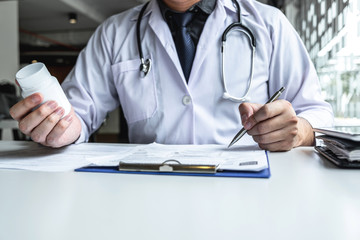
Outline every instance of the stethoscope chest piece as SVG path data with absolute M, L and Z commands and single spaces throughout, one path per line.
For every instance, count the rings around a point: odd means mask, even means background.
M 145 61 L 142 57 L 140 67 L 140 71 L 144 73 L 144 77 L 148 76 L 147 75 L 150 71 L 152 66 L 152 62 L 151 59 L 146 59 Z

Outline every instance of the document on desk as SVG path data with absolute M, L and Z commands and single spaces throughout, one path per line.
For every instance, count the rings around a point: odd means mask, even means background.
M 235 147 L 231 149 L 224 145 L 168 145 L 153 143 L 146 145 L 140 145 L 136 147 L 122 156 L 116 156 L 114 159 L 113 156 L 98 158 L 100 157 L 94 156 L 87 159 L 96 166 L 117 166 L 120 161 L 126 163 L 151 163 L 160 164 L 170 160 L 176 160 L 181 164 L 194 165 L 192 164 L 217 165 L 216 171 L 221 171 L 225 170 L 230 171 L 259 171 L 268 168 L 268 164 L 266 152 L 264 150 L 260 150 L 257 146 Z
M 22 142 L 20 141 L 8 146 L 4 149 L 0 149 L 0 169 L 16 169 L 38 171 L 55 172 L 72 171 L 75 169 L 93 164 L 92 159 L 99 161 L 104 159 L 108 162 L 111 162 L 110 159 L 114 160 L 120 156 L 126 156 L 127 152 L 133 151 L 134 147 L 129 145 L 91 143 L 77 144 L 73 144 L 66 147 L 56 149 L 43 146 L 34 142 L 26 141 Z
M 247 171 L 258 172 L 264 169 L 268 168 L 267 153 L 256 146 L 239 146 L 229 149 L 224 145 L 167 145 L 154 143 L 143 145 L 117 144 L 92 143 L 74 144 L 58 149 L 49 148 L 33 142 L 20 141 L 7 145 L 2 142 L 0 152 L 0 169 L 16 169 L 53 172 L 68 171 L 89 166 L 102 167 L 112 167 L 116 170 L 120 161 L 131 163 L 162 163 L 168 160 L 175 160 L 183 164 L 190 164 L 216 165 L 216 171 Z

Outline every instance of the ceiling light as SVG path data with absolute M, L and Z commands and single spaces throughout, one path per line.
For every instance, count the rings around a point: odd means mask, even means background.
M 68 15 L 69 19 L 69 23 L 72 24 L 76 24 L 77 22 L 77 14 L 75 13 L 69 13 Z

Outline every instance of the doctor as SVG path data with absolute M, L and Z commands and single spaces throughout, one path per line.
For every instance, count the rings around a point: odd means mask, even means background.
M 100 25 L 78 57 L 76 65 L 62 85 L 73 107 L 72 113 L 63 117 L 64 110 L 57 106 L 57 102 L 49 101 L 31 113 L 32 108 L 41 102 L 42 96 L 36 93 L 13 106 L 10 111 L 13 118 L 19 121 L 19 128 L 36 142 L 52 147 L 59 147 L 73 143 L 87 141 L 90 135 L 100 127 L 107 113 L 121 105 L 129 128 L 129 138 L 132 143 L 148 143 L 155 142 L 171 144 L 228 144 L 243 125 L 249 133 L 236 144 L 258 144 L 261 148 L 273 151 L 284 151 L 298 146 L 314 144 L 314 134 L 311 127 L 332 125 L 333 117 L 331 108 L 321 97 L 319 84 L 315 69 L 299 37 L 284 15 L 279 10 L 252 0 L 239 0 L 239 10 L 231 0 L 151 0 L 147 6 L 139 6 L 111 17 Z M 222 34 L 229 25 L 241 21 L 248 31 L 233 30 L 227 35 L 224 61 L 222 61 L 221 46 Z M 179 42 L 180 38 L 188 38 L 189 34 L 196 53 L 185 56 Z M 190 20 L 179 38 L 179 15 L 184 12 L 191 12 Z M 263 105 L 280 87 L 285 87 L 285 91 L 277 101 Z M 140 71 L 140 63 L 150 63 L 149 70 Z M 251 42 L 254 38 L 256 49 L 254 54 Z M 140 52 L 144 57 L 140 61 Z

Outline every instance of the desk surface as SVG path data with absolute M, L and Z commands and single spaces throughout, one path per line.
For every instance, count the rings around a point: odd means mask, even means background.
M 301 148 L 286 152 L 269 154 L 272 175 L 270 179 L 224 178 L 117 174 L 67 172 L 55 173 L 14 170 L 0 170 L 0 239 L 63 239 L 209 239 L 330 239 L 360 240 L 360 170 L 342 170 L 323 160 L 315 153 L 313 148 Z M 5 142 L 0 141 L 0 149 L 4 150 Z

